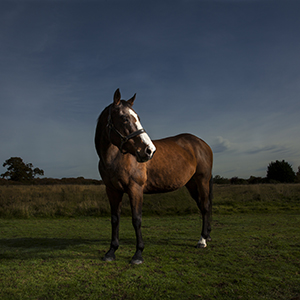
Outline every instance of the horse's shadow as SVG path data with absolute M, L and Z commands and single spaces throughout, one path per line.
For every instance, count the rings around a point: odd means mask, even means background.
M 43 257 L 60 256 L 67 255 L 69 259 L 73 257 L 74 258 L 79 256 L 71 253 L 74 252 L 81 252 L 90 253 L 94 251 L 85 246 L 103 246 L 107 244 L 107 240 L 83 239 L 46 238 L 14 238 L 12 239 L 1 239 L 0 242 L 1 247 L 0 250 L 0 258 L 11 259 L 19 258 L 25 260 L 23 259 L 28 259 Z M 74 250 L 67 254 L 60 251 L 69 249 L 69 248 Z M 82 248 L 78 246 L 84 246 Z
M 76 239 L 54 238 L 13 238 L 11 239 L 0 239 L 0 259 L 14 259 L 29 260 L 33 258 L 66 257 L 69 259 L 78 259 L 78 254 L 88 256 L 88 258 L 95 258 L 100 255 L 101 256 L 109 247 L 109 239 L 82 239 L 78 238 Z M 145 240 L 145 244 L 153 246 L 163 246 L 170 245 L 188 248 L 192 247 L 192 241 L 188 241 L 183 238 L 171 238 L 169 239 L 151 238 Z M 120 248 L 129 246 L 134 248 L 135 241 L 134 238 L 126 238 L 120 240 Z

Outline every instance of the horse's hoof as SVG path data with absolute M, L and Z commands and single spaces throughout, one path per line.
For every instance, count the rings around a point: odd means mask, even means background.
M 143 263 L 144 261 L 142 255 L 142 250 L 137 250 L 133 257 L 132 258 L 130 262 L 133 265 L 138 265 Z
M 138 265 L 143 263 L 145 261 L 142 259 L 132 259 L 130 263 L 133 265 Z
M 202 237 L 201 237 L 196 246 L 196 248 L 204 248 L 208 245 L 206 243 L 206 239 L 205 239 Z
M 115 254 L 111 251 L 108 251 L 105 255 L 103 259 L 103 261 L 108 261 L 106 262 L 114 261 L 116 257 L 115 258 Z
M 196 246 L 196 248 L 203 248 L 207 247 L 206 240 L 207 239 L 205 239 L 201 237 L 201 238 L 198 242 Z
M 113 257 L 105 257 L 104 256 L 103 261 L 108 262 L 114 261 L 116 259 Z

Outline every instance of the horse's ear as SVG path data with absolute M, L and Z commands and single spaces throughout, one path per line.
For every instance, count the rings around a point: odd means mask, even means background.
M 114 103 L 115 105 L 119 105 L 121 100 L 121 96 L 119 88 L 115 91 L 114 95 L 114 99 L 113 97 Z
M 136 97 L 136 92 L 133 97 L 130 99 L 126 101 L 132 106 Z

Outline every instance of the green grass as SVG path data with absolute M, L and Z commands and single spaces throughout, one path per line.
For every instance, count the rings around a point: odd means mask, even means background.
M 299 211 L 290 213 L 266 214 L 249 214 L 215 215 L 213 222 L 212 240 L 205 249 L 196 249 L 195 246 L 200 235 L 200 221 L 198 215 L 174 216 L 157 216 L 143 217 L 143 234 L 146 247 L 144 251 L 145 264 L 133 266 L 128 263 L 135 251 L 135 237 L 129 216 L 121 219 L 120 238 L 121 245 L 117 253 L 117 260 L 111 263 L 100 261 L 109 246 L 110 232 L 110 219 L 106 217 L 99 218 L 25 219 L 0 219 L 0 299 L 192 299 L 290 299 L 300 295 L 300 215 Z
M 300 296 L 300 185 L 294 184 L 279 185 L 215 186 L 213 211 L 212 234 L 213 241 L 204 249 L 196 249 L 195 245 L 200 237 L 201 223 L 197 207 L 184 188 L 174 193 L 145 196 L 142 230 L 145 244 L 144 256 L 145 264 L 134 266 L 128 264 L 135 251 L 135 237 L 130 216 L 130 207 L 128 197 L 124 197 L 120 230 L 120 247 L 116 254 L 117 260 L 110 263 L 101 260 L 109 247 L 111 231 L 109 213 L 109 205 L 102 186 L 4 186 L 0 188 L 0 259 L 0 299 L 185 299 L 292 299 Z

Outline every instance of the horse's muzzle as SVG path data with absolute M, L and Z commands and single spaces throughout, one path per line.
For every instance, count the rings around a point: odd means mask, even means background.
M 156 151 L 156 149 L 155 147 L 151 147 L 147 146 L 144 151 L 137 151 L 136 153 L 136 157 L 137 161 L 141 163 L 149 161 L 153 156 Z

